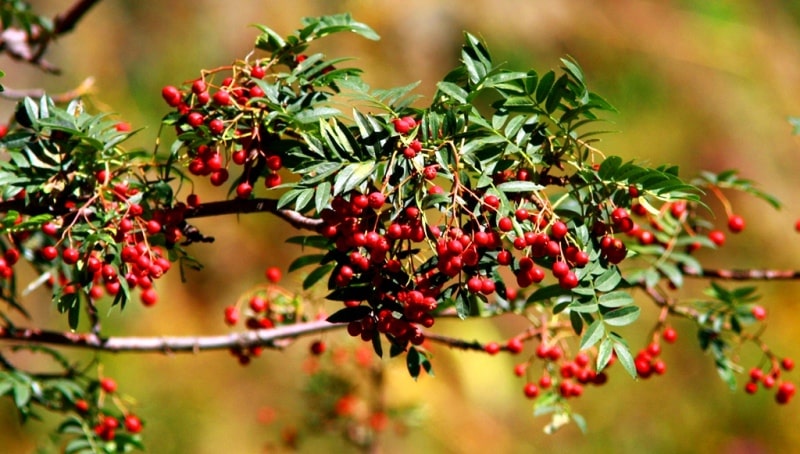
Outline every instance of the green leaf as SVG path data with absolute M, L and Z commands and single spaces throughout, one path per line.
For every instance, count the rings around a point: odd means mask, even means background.
M 457 85 L 451 82 L 442 81 L 437 84 L 437 89 L 444 94 L 457 101 L 462 104 L 466 104 L 467 102 L 468 93 L 463 89 Z
M 590 348 L 603 338 L 605 334 L 605 329 L 603 324 L 601 320 L 596 320 L 590 324 L 582 336 L 579 348 L 580 350 L 584 350 Z
M 634 300 L 631 295 L 624 291 L 616 291 L 602 295 L 598 299 L 598 303 L 604 307 L 613 308 L 625 306 L 633 304 Z
M 551 70 L 542 76 L 539 82 L 539 84 L 536 90 L 536 99 L 537 103 L 541 103 L 545 101 L 555 81 L 555 73 Z
M 345 307 L 330 315 L 326 320 L 331 323 L 349 323 L 349 322 L 361 320 L 372 313 L 372 308 L 364 305 L 358 305 L 360 306 Z
M 621 307 L 603 314 L 603 320 L 606 324 L 614 326 L 624 326 L 633 323 L 639 316 L 641 311 L 639 307 L 634 305 Z
M 294 115 L 294 119 L 299 123 L 306 124 L 318 122 L 319 120 L 339 115 L 342 113 L 338 109 L 330 107 L 316 107 L 318 108 L 303 110 Z
M 596 364 L 596 368 L 598 372 L 604 370 L 610 360 L 612 355 L 613 343 L 610 338 L 606 337 L 601 343 L 598 349 Z
M 324 254 L 313 254 L 299 257 L 292 262 L 289 267 L 287 271 L 291 272 L 301 268 L 309 265 L 314 264 L 320 263 L 325 256 Z
M 625 370 L 630 374 L 632 378 L 637 379 L 637 374 L 633 358 L 628 347 L 624 344 L 620 342 L 613 342 L 613 349 L 619 361 L 622 365 Z
M 335 267 L 335 264 L 328 264 L 319 267 L 313 270 L 303 281 L 303 289 L 306 290 L 313 286 L 326 275 Z
M 617 288 L 622 279 L 622 276 L 617 268 L 609 268 L 594 280 L 594 289 L 599 292 L 609 292 Z

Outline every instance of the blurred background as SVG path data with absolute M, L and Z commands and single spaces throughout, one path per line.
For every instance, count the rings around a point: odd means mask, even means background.
M 736 209 L 749 223 L 744 233 L 730 238 L 722 250 L 703 256 L 713 265 L 732 267 L 800 268 L 800 239 L 793 226 L 800 213 L 797 199 L 800 145 L 786 118 L 800 113 L 800 4 L 791 0 L 690 1 L 592 0 L 353 1 L 175 0 L 168 2 L 105 0 L 95 7 L 72 34 L 62 36 L 46 57 L 65 71 L 58 77 L 0 58 L 4 84 L 13 88 L 44 88 L 53 94 L 73 88 L 90 76 L 96 78 L 93 105 L 112 111 L 141 131 L 134 140 L 136 146 L 153 149 L 161 116 L 168 111 L 160 96 L 161 87 L 198 77 L 200 69 L 221 66 L 247 55 L 258 32 L 249 24 L 263 23 L 284 35 L 298 28 L 302 17 L 348 11 L 382 35 L 378 43 L 342 35 L 319 45 L 330 56 L 354 56 L 372 87 L 391 87 L 421 80 L 418 91 L 428 102 L 438 80 L 457 63 L 463 30 L 484 37 L 495 58 L 513 69 L 545 71 L 559 67 L 559 58 L 571 54 L 584 68 L 590 88 L 618 107 L 600 146 L 605 152 L 653 164 L 676 163 L 686 177 L 702 169 L 719 171 L 735 167 L 786 203 L 778 213 L 762 201 L 734 197 Z M 589 422 L 587 435 L 571 425 L 550 436 L 541 432 L 548 419 L 532 416 L 532 405 L 522 394 L 523 381 L 512 374 L 513 365 L 525 358 L 434 349 L 436 378 L 409 379 L 402 361 L 385 360 L 388 405 L 418 405 L 418 424 L 404 432 L 388 429 L 382 437 L 383 452 L 476 453 L 480 452 L 753 453 L 790 452 L 800 445 L 798 401 L 786 406 L 775 405 L 771 394 L 745 395 L 741 388 L 733 393 L 716 376 L 712 359 L 700 353 L 691 325 L 678 323 L 679 342 L 664 347 L 667 375 L 638 383 L 614 369 L 608 386 L 590 388 L 572 405 Z M 144 437 L 153 453 L 252 453 L 281 451 L 281 434 L 300 425 L 308 403 L 302 393 L 308 354 L 307 339 L 283 352 L 267 352 L 245 369 L 226 353 L 192 355 L 106 355 L 104 374 L 117 377 L 121 391 L 136 397 L 137 411 L 147 423 Z M 207 266 L 202 272 L 190 272 L 182 285 L 176 273 L 158 284 L 162 299 L 150 310 L 133 303 L 123 316 L 113 309 L 104 327 L 107 334 L 145 335 L 223 333 L 222 309 L 260 281 L 267 266 L 286 267 L 301 250 L 282 241 L 295 233 L 268 215 L 197 221 L 201 231 L 218 239 L 213 245 L 196 245 L 191 252 Z M 760 286 L 770 317 L 765 338 L 777 352 L 800 360 L 798 283 L 767 283 Z M 0 452 L 27 453 L 48 448 L 47 435 L 57 422 L 20 424 L 10 403 L 0 400 Z M 524 320 L 510 318 L 493 321 L 439 321 L 439 332 L 484 341 L 506 339 L 525 327 Z M 348 452 L 349 447 L 334 435 L 301 433 L 301 452 Z M 66 322 L 44 298 L 27 303 L 53 327 L 66 328 Z M 652 313 L 625 333 L 634 350 L 646 346 Z M 32 1 L 37 10 L 53 15 L 70 4 L 69 0 Z M 333 347 L 349 345 L 344 333 L 329 333 L 319 337 Z M 760 358 L 751 346 L 742 350 L 742 363 L 749 367 Z M 203 200 L 224 195 L 205 186 L 199 190 Z M 683 290 L 688 298 L 700 297 L 698 284 Z M 13 104 L 0 102 L 1 118 L 11 114 Z M 300 276 L 285 277 L 288 287 L 299 286 Z

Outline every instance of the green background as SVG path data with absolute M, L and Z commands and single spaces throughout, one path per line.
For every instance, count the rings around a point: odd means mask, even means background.
M 583 66 L 590 87 L 618 108 L 599 147 L 605 152 L 653 164 L 679 164 L 685 177 L 705 168 L 714 172 L 736 167 L 786 204 L 778 213 L 763 202 L 734 196 L 735 210 L 746 218 L 749 226 L 719 251 L 701 253 L 710 265 L 737 268 L 797 268 L 800 243 L 792 225 L 800 213 L 797 200 L 800 145 L 786 119 L 800 113 L 800 9 L 794 1 L 476 0 L 457 2 L 424 0 L 388 1 L 255 1 L 173 0 L 168 2 L 106 1 L 94 8 L 73 33 L 60 37 L 47 54 L 48 59 L 65 70 L 57 78 L 3 57 L 0 66 L 7 74 L 2 83 L 13 88 L 44 88 L 55 94 L 75 87 L 89 75 L 95 78 L 94 104 L 143 129 L 135 138 L 136 146 L 153 149 L 160 117 L 168 111 L 159 94 L 162 86 L 197 78 L 200 69 L 224 65 L 247 54 L 258 31 L 248 24 L 263 23 L 285 35 L 299 27 L 300 17 L 348 11 L 382 35 L 378 43 L 344 35 L 319 44 L 331 57 L 354 56 L 372 87 L 390 87 L 422 80 L 417 92 L 429 99 L 438 80 L 457 63 L 463 30 L 484 38 L 497 61 L 506 61 L 509 69 L 535 69 L 541 73 L 559 65 L 559 58 L 570 54 Z M 550 436 L 541 433 L 546 419 L 533 417 L 512 366 L 523 357 L 496 356 L 435 349 L 435 377 L 412 382 L 400 361 L 387 361 L 387 398 L 390 404 L 419 403 L 423 419 L 404 436 L 389 430 L 383 437 L 383 452 L 515 452 L 724 453 L 793 451 L 800 441 L 798 403 L 778 407 L 769 394 L 731 393 L 716 376 L 712 360 L 699 351 L 692 326 L 678 321 L 679 343 L 664 347 L 667 375 L 636 383 L 616 369 L 608 386 L 590 389 L 573 406 L 590 424 L 585 436 L 573 424 Z M 145 441 L 154 453 L 279 452 L 280 431 L 299 421 L 307 404 L 301 397 L 306 340 L 283 352 L 268 352 L 245 369 L 226 353 L 191 355 L 106 355 L 105 374 L 117 377 L 121 391 L 137 397 L 137 412 L 146 420 Z M 105 326 L 108 334 L 145 335 L 223 333 L 222 308 L 262 280 L 264 267 L 275 264 L 285 269 L 300 249 L 282 243 L 294 231 L 266 214 L 197 221 L 201 231 L 218 239 L 213 245 L 196 245 L 192 251 L 207 266 L 201 273 L 189 273 L 183 285 L 175 272 L 159 283 L 161 299 L 154 309 L 132 304 L 123 315 L 112 310 Z M 765 283 L 760 288 L 770 315 L 765 338 L 776 351 L 800 359 L 796 326 L 800 285 L 793 283 Z M 56 421 L 20 425 L 9 401 L 0 401 L 0 452 L 25 453 L 48 447 L 47 434 Z M 494 321 L 439 321 L 440 332 L 486 341 L 506 339 L 525 328 L 525 320 L 509 317 Z M 67 326 L 42 294 L 33 294 L 26 304 L 53 329 Z M 645 314 L 637 327 L 624 331 L 635 350 L 645 345 L 655 314 L 643 300 Z M 349 449 L 334 436 L 324 434 L 302 440 L 301 451 L 316 452 Z M 52 15 L 69 2 L 38 1 L 34 7 Z M 346 334 L 331 332 L 320 337 L 333 346 L 347 345 Z M 759 359 L 754 347 L 742 349 L 742 362 L 749 366 Z M 257 417 L 266 408 L 274 409 L 278 418 L 267 425 Z M 204 185 L 197 190 L 205 201 L 223 194 Z M 692 282 L 682 293 L 689 298 L 698 297 L 700 285 Z M 11 115 L 12 103 L 1 102 L 0 114 Z M 287 286 L 297 286 L 301 276 L 289 276 Z M 36 368 L 36 358 L 20 358 Z

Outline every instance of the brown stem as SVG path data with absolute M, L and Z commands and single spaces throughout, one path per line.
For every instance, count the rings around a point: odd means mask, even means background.
M 59 74 L 60 70 L 42 58 L 49 44 L 55 37 L 72 31 L 77 23 L 82 19 L 92 6 L 96 5 L 101 0 L 77 0 L 63 12 L 55 16 L 53 20 L 53 30 L 49 32 L 37 25 L 31 27 L 30 32 L 17 28 L 8 28 L 0 32 L 0 49 L 14 59 L 30 63 L 47 72 Z
M 89 77 L 82 82 L 79 86 L 71 90 L 65 92 L 50 96 L 54 103 L 59 104 L 63 104 L 82 96 L 90 91 L 95 82 L 93 77 Z M 0 97 L 14 101 L 18 101 L 27 97 L 32 98 L 40 98 L 46 95 L 46 91 L 42 89 L 12 89 L 7 86 L 4 91 L 0 92 Z
M 288 340 L 302 336 L 346 327 L 342 324 L 333 324 L 323 320 L 290 325 L 269 329 L 240 332 L 223 335 L 209 336 L 110 337 L 104 338 L 92 333 L 78 333 L 51 331 L 32 328 L 0 328 L 0 342 L 7 342 L 87 349 L 117 353 L 122 352 L 161 352 L 166 354 L 173 353 L 196 353 L 204 351 L 261 346 L 278 349 L 286 348 Z
M 277 200 L 263 198 L 259 199 L 235 199 L 213 202 L 202 204 L 195 208 L 188 208 L 183 216 L 187 219 L 191 218 L 215 216 L 230 214 L 242 214 L 260 212 L 267 212 L 272 213 L 286 221 L 295 228 L 314 230 L 324 222 L 320 219 L 316 219 L 307 217 L 293 210 L 281 209 L 277 209 Z
M 706 269 L 698 270 L 687 268 L 683 268 L 684 276 L 699 278 L 715 278 L 729 280 L 791 280 L 800 279 L 800 270 L 794 270 L 755 269 Z

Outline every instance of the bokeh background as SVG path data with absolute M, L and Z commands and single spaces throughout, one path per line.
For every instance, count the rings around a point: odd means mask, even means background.
M 800 3 L 790 0 L 660 0 L 472 0 L 466 3 L 438 0 L 332 0 L 256 1 L 174 0 L 167 2 L 105 0 L 95 7 L 72 34 L 64 35 L 46 57 L 65 70 L 58 78 L 2 58 L 5 85 L 15 88 L 44 88 L 54 93 L 73 88 L 90 75 L 96 80 L 92 104 L 111 111 L 140 129 L 135 145 L 153 149 L 160 117 L 168 110 L 159 96 L 161 87 L 198 77 L 200 68 L 212 68 L 245 56 L 258 32 L 248 24 L 263 23 L 284 34 L 299 28 L 300 17 L 349 11 L 383 36 L 378 43 L 342 35 L 318 48 L 334 56 L 354 56 L 373 87 L 391 87 L 421 80 L 418 92 L 429 99 L 437 82 L 457 62 L 463 30 L 484 37 L 497 61 L 506 61 L 509 68 L 543 71 L 559 66 L 559 58 L 570 54 L 584 67 L 590 87 L 619 108 L 601 145 L 603 151 L 654 164 L 679 164 L 684 175 L 735 168 L 786 203 L 777 213 L 762 201 L 735 197 L 737 211 L 745 217 L 749 227 L 721 250 L 704 256 L 711 264 L 729 267 L 800 268 L 800 239 L 793 226 L 800 213 L 797 199 L 800 145 L 786 118 L 800 113 Z M 663 377 L 636 383 L 616 369 L 608 386 L 589 389 L 573 406 L 589 420 L 585 436 L 573 424 L 550 436 L 541 432 L 546 419 L 532 416 L 532 404 L 521 395 L 522 381 L 511 373 L 517 358 L 435 350 L 436 377 L 411 381 L 400 361 L 386 361 L 389 404 L 420 404 L 420 423 L 401 436 L 390 429 L 383 437 L 383 452 L 476 453 L 480 452 L 753 453 L 791 452 L 800 449 L 798 402 L 780 407 L 766 394 L 731 393 L 717 377 L 711 359 L 699 352 L 691 325 L 676 323 L 681 338 L 676 345 L 663 348 L 669 372 Z M 137 397 L 138 411 L 147 422 L 146 439 L 153 453 L 243 453 L 274 452 L 283 429 L 299 422 L 308 403 L 302 397 L 307 340 L 282 353 L 269 352 L 245 369 L 226 353 L 192 355 L 106 355 L 105 374 L 117 377 L 122 391 Z M 176 272 L 162 283 L 160 304 L 147 310 L 134 304 L 124 313 L 112 310 L 105 326 L 108 334 L 145 335 L 223 333 L 222 308 L 262 279 L 266 265 L 286 267 L 300 250 L 282 242 L 295 232 L 268 215 L 251 215 L 197 222 L 202 231 L 217 238 L 216 244 L 195 247 L 193 252 L 207 267 L 180 283 Z M 766 340 L 779 352 L 800 359 L 798 321 L 800 283 L 766 283 L 760 286 L 770 317 Z M 0 401 L 0 452 L 16 453 L 46 451 L 54 420 L 20 425 L 9 402 Z M 524 328 L 524 320 L 509 318 L 495 321 L 439 322 L 440 332 L 488 341 L 505 339 Z M 335 436 L 323 434 L 303 439 L 300 449 L 307 452 L 347 452 L 349 448 Z M 67 325 L 45 298 L 29 299 L 28 304 L 54 328 Z M 624 331 L 635 349 L 646 344 L 651 314 L 643 316 L 642 327 Z M 32 1 L 40 11 L 55 15 L 70 1 Z M 348 342 L 341 332 L 320 337 L 334 347 Z M 743 350 L 743 362 L 751 365 L 759 356 L 750 348 Z M 202 186 L 200 196 L 207 200 L 221 193 Z M 690 284 L 686 297 L 698 297 L 699 286 Z M 7 116 L 14 106 L 2 101 L 0 114 Z M 273 410 L 277 419 L 268 423 L 263 416 Z M 289 276 L 286 285 L 297 285 L 300 278 Z

